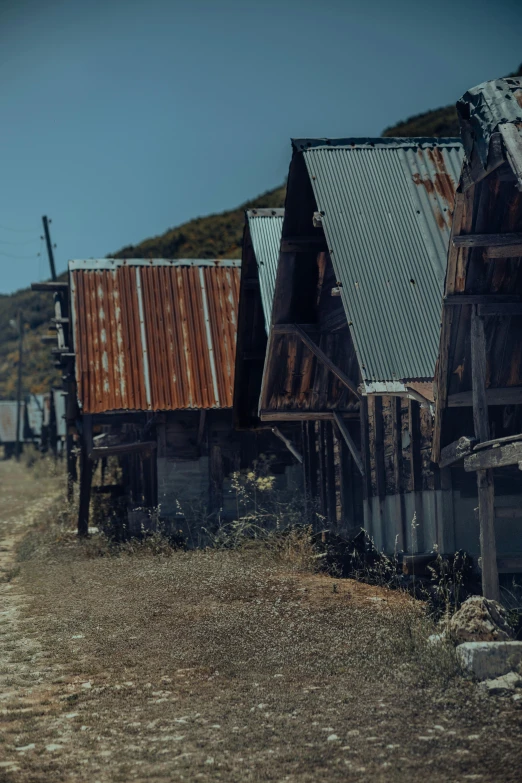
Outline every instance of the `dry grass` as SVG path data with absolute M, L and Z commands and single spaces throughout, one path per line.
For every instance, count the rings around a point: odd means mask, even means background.
M 425 642 L 432 629 L 419 604 L 402 594 L 348 580 L 336 580 L 309 572 L 311 555 L 301 538 L 268 548 L 257 542 L 236 551 L 158 553 L 144 547 L 118 555 L 93 557 L 96 542 L 77 543 L 61 525 L 54 532 L 38 533 L 36 546 L 26 547 L 20 573 L 9 585 L 20 597 L 20 622 L 4 636 L 3 707 L 4 734 L 0 757 L 12 764 L 0 772 L 2 783 L 61 781 L 255 781 L 400 781 L 428 774 L 430 781 L 519 781 L 522 713 L 511 700 L 484 699 L 473 684 L 456 677 L 452 654 L 442 655 Z

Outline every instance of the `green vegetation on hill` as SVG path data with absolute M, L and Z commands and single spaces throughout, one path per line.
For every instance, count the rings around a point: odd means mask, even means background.
M 117 252 L 114 257 L 119 258 L 240 258 L 245 210 L 258 207 L 277 208 L 284 206 L 285 186 L 265 193 L 233 210 L 192 220 L 176 228 L 170 229 L 160 236 L 148 239 L 135 246 L 128 246 Z

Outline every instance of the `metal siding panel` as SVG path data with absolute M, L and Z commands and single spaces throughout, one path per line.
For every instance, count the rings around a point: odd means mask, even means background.
M 364 380 L 377 381 L 432 378 L 437 357 L 443 278 L 449 234 L 450 213 L 453 206 L 451 189 L 455 190 L 462 159 L 462 148 L 457 139 L 445 144 L 418 139 L 367 143 L 315 143 L 303 152 L 319 210 L 324 211 L 323 224 L 335 272 L 342 286 L 341 293 Z
M 17 405 L 17 401 L 0 401 L 0 443 L 12 443 L 16 442 L 16 431 Z M 23 434 L 24 432 L 25 408 L 25 401 L 21 407 L 20 427 L 19 429 L 20 441 L 24 440 Z

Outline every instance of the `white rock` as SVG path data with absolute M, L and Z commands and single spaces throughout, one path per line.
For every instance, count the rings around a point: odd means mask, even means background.
M 517 668 L 522 661 L 522 642 L 516 641 L 506 642 L 468 642 L 458 645 L 456 649 L 458 661 L 464 670 L 480 680 L 498 678 Z
M 513 691 L 516 687 L 522 684 L 522 677 L 514 672 L 509 672 L 508 674 L 494 679 L 489 679 L 480 683 L 480 687 L 491 695 L 504 693 L 509 691 Z
M 20 746 L 15 748 L 16 751 L 21 752 L 22 752 L 34 749 L 37 746 L 33 743 L 32 743 L 25 746 Z
M 335 734 L 331 734 L 327 737 L 327 741 L 331 742 L 336 741 L 340 738 Z
M 50 744 L 46 746 L 46 750 L 51 752 L 54 751 L 61 750 L 62 748 L 62 746 L 57 744 Z

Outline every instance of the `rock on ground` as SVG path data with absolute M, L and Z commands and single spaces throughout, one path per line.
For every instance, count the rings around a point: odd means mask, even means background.
M 501 677 L 518 669 L 522 664 L 522 642 L 514 641 L 507 642 L 468 642 L 458 645 L 456 649 L 457 657 L 462 668 L 470 674 L 480 680 L 486 680 Z
M 511 640 L 513 636 L 513 632 L 507 621 L 505 610 L 499 603 L 481 596 L 473 596 L 462 604 L 461 608 L 454 614 L 450 621 L 449 628 L 450 636 L 456 644 L 468 642 L 498 642 Z

